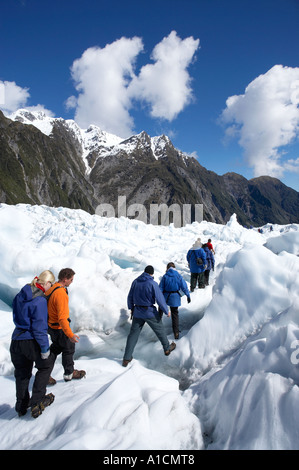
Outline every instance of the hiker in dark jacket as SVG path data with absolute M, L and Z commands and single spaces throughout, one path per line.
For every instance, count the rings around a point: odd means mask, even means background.
M 189 250 L 187 254 L 187 259 L 191 274 L 190 287 L 191 292 L 193 292 L 197 284 L 199 288 L 205 288 L 204 278 L 204 274 L 206 263 L 206 256 L 205 252 L 202 248 L 202 244 L 199 237 L 193 245 Z
M 152 266 L 147 266 L 142 274 L 136 279 L 132 283 L 127 300 L 128 307 L 132 315 L 132 323 L 130 332 L 128 336 L 122 364 L 125 368 L 133 358 L 133 352 L 138 340 L 141 330 L 146 322 L 152 329 L 160 341 L 162 345 L 165 355 L 168 356 L 176 347 L 175 343 L 169 343 L 162 321 L 162 317 L 159 313 L 155 305 L 156 302 L 160 309 L 169 317 L 170 313 L 158 285 L 153 279 L 154 269 Z
M 212 252 L 209 248 L 208 244 L 204 244 L 202 247 L 206 254 L 206 264 L 207 266 L 205 272 L 204 270 L 204 275 L 205 285 L 209 285 L 209 281 L 210 271 L 213 270 L 214 270 L 215 261 L 214 256 Z
M 181 295 L 185 294 L 187 296 L 188 304 L 191 300 L 190 297 L 190 293 L 186 283 L 182 276 L 175 269 L 175 264 L 171 261 L 167 266 L 166 272 L 162 278 L 160 282 L 159 286 L 164 296 L 166 303 L 170 308 L 171 312 L 172 323 L 172 327 L 175 339 L 179 339 L 179 321 L 178 308 L 181 304 Z
M 213 270 L 214 272 L 215 260 L 215 259 L 211 249 L 209 247 L 208 243 L 204 243 L 204 245 L 202 245 L 202 249 L 203 249 L 206 255 L 207 261 L 207 266 L 205 271 L 204 274 L 205 285 L 207 286 L 209 285 L 210 271 Z
M 46 395 L 46 389 L 50 375 L 54 365 L 55 358 L 50 352 L 48 334 L 48 320 L 47 302 L 45 295 L 55 280 L 53 273 L 50 271 L 44 271 L 29 284 L 25 285 L 15 297 L 13 301 L 13 319 L 15 326 L 12 336 L 10 349 L 11 359 L 15 369 L 14 373 L 16 381 L 16 403 L 15 408 L 20 416 L 25 415 L 29 406 L 31 407 L 31 414 L 35 419 L 41 414 L 45 407 L 50 405 L 54 399 L 54 395 L 50 394 Z M 33 384 L 31 400 L 29 394 L 29 382 L 31 377 L 34 363 L 37 370 Z

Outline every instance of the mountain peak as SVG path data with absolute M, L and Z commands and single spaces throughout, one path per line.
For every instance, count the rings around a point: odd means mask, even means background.
M 82 149 L 82 157 L 86 167 L 86 172 L 89 173 L 98 158 L 103 158 L 113 154 L 118 154 L 122 152 L 129 154 L 137 150 L 143 150 L 152 155 L 157 159 L 165 156 L 165 152 L 166 146 L 173 146 L 170 140 L 167 136 L 163 135 L 151 138 L 145 131 L 129 137 L 125 140 L 115 135 L 102 130 L 101 128 L 92 123 L 87 129 L 83 129 L 73 120 L 66 120 L 62 118 L 56 118 L 48 115 L 42 111 L 26 109 L 20 109 L 7 117 L 12 120 L 20 122 L 26 125 L 33 125 L 46 135 L 51 136 L 55 127 L 62 126 L 77 140 Z
M 299 193 L 284 186 L 272 178 L 257 178 L 249 181 L 240 175 L 230 173 L 220 176 L 202 167 L 198 162 L 174 147 L 167 135 L 151 137 L 144 131 L 125 140 L 91 125 L 86 129 L 81 129 L 75 121 L 50 117 L 41 111 L 21 110 L 11 117 L 20 123 L 15 125 L 0 112 L 1 142 L 0 156 L 3 172 L 0 178 L 0 201 L 14 204 L 19 202 L 61 205 L 66 207 L 81 208 L 92 212 L 99 204 L 106 203 L 113 206 L 117 212 L 119 195 L 126 196 L 128 205 L 141 204 L 148 209 L 151 204 L 203 204 L 204 219 L 218 223 L 224 223 L 228 221 L 232 213 L 236 213 L 240 224 L 261 225 L 268 222 L 275 223 L 297 223 L 299 210 Z M 38 127 L 41 132 L 33 131 L 32 126 Z M 32 172 L 32 167 L 38 171 L 38 179 L 35 172 Z M 46 139 L 41 133 L 48 134 Z
M 55 119 L 60 119 L 48 115 L 44 111 L 40 110 L 36 110 L 24 109 L 22 108 L 6 116 L 10 119 L 14 121 L 21 122 L 22 124 L 33 125 L 39 129 L 43 133 L 47 135 L 51 134 L 53 127 L 53 123 Z

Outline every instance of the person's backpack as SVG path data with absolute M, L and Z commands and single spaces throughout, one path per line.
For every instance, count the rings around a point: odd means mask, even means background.
M 201 266 L 202 264 L 203 266 L 203 261 L 201 257 L 196 257 L 195 252 L 194 253 L 194 257 L 195 255 L 197 265 Z

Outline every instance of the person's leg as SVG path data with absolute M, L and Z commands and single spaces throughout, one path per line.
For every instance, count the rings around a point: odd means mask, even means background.
M 16 402 L 15 409 L 20 416 L 26 414 L 30 399 L 29 390 L 29 382 L 32 374 L 33 364 L 33 360 L 28 359 L 25 354 L 28 340 L 12 340 L 10 348 L 11 359 L 15 369 L 14 373 L 16 381 Z
M 170 344 L 167 337 L 162 320 L 159 315 L 155 316 L 155 317 L 148 319 L 145 320 L 152 329 L 160 341 L 162 345 L 164 352 L 168 351 L 170 347 Z
M 198 273 L 198 286 L 199 288 L 203 288 L 205 287 L 204 276 L 204 271 L 200 273 Z
M 56 357 L 52 352 L 47 359 L 42 359 L 38 345 L 36 344 L 35 349 L 36 347 L 35 356 L 35 365 L 37 370 L 33 384 L 32 390 L 32 394 L 30 402 L 31 406 L 32 407 L 42 401 L 46 394 L 47 384 L 48 386 L 50 376 L 53 369 Z
M 75 343 L 72 343 L 68 337 L 65 334 L 62 329 L 55 329 L 49 328 L 49 333 L 51 337 L 52 343 L 50 349 L 52 353 L 56 356 L 62 353 L 62 363 L 64 370 L 64 376 L 71 377 L 73 373 L 74 369 L 74 362 L 73 358 L 75 351 Z
M 145 321 L 142 319 L 133 317 L 131 328 L 130 332 L 127 339 L 126 346 L 123 358 L 124 361 L 130 361 L 132 360 L 133 352 L 138 340 L 141 331 L 144 325 Z
M 74 372 L 74 361 L 75 347 L 75 343 L 72 343 L 68 337 L 64 334 L 62 330 L 61 329 L 62 333 L 61 336 L 62 356 L 62 363 L 64 370 L 64 377 L 71 377 Z
M 51 338 L 52 343 L 51 343 L 50 347 L 50 351 L 57 357 L 62 351 L 62 349 L 59 343 L 60 334 L 60 330 L 51 328 L 49 326 L 48 331 L 48 332 Z
M 171 311 L 172 327 L 175 339 L 178 339 L 179 337 L 179 320 L 178 311 L 178 307 L 170 307 Z
M 197 281 L 198 273 L 191 273 L 190 285 L 190 289 L 192 293 L 196 287 Z

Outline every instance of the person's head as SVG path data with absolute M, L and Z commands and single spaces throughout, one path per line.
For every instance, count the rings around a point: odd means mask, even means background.
M 173 262 L 169 262 L 167 265 L 166 271 L 167 270 L 171 268 L 175 268 L 175 264 Z
M 154 268 L 150 265 L 149 265 L 145 268 L 144 272 L 145 272 L 153 276 L 154 274 Z
M 199 238 L 194 242 L 193 247 L 194 249 L 199 248 L 202 246 L 201 239 L 202 238 Z
M 68 287 L 73 281 L 73 280 L 75 273 L 71 268 L 62 268 L 58 275 L 58 282 L 62 285 L 66 287 Z
M 49 270 L 44 270 L 39 276 L 35 277 L 31 283 L 31 285 L 36 287 L 36 284 L 38 284 L 42 286 L 44 288 L 45 292 L 50 289 L 55 281 L 55 277 L 53 273 Z

